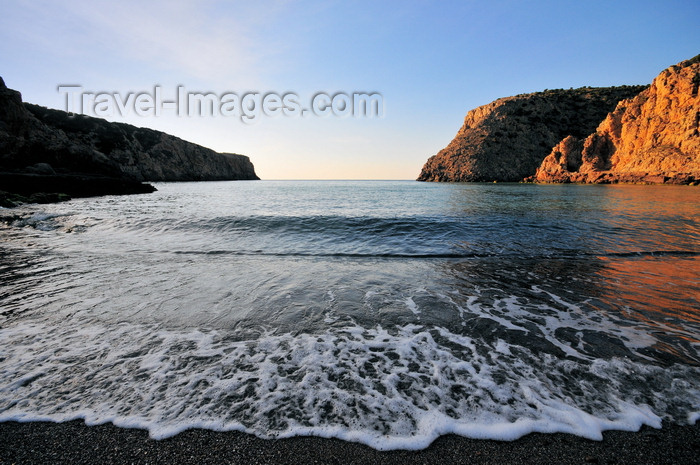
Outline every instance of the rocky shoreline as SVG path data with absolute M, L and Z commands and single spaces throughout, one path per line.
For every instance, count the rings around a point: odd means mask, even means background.
M 118 195 L 152 193 L 157 189 L 150 184 L 112 177 L 80 175 L 75 174 L 55 175 L 45 175 L 25 173 L 10 173 L 0 172 L 0 185 L 2 189 L 0 193 L 0 207 L 11 208 L 27 203 L 52 203 L 66 201 L 76 197 L 91 197 L 105 195 Z
M 249 158 L 243 155 L 217 152 L 158 131 L 81 115 L 76 115 L 23 102 L 20 92 L 8 88 L 0 77 L 0 207 L 10 207 L 29 202 L 43 203 L 66 200 L 72 197 L 149 193 L 157 190 L 147 182 L 174 181 L 255 180 L 259 179 Z
M 593 183 L 683 184 L 696 185 L 700 179 L 700 55 L 663 70 L 649 86 L 631 86 L 547 91 L 500 99 L 469 112 L 460 131 L 449 145 L 427 161 L 418 177 L 418 181 L 458 182 L 471 181 L 492 182 Z
M 419 181 L 456 182 L 518 182 L 533 174 L 554 145 L 569 134 L 574 134 L 584 137 L 592 132 L 603 118 L 613 109 L 620 100 L 638 94 L 645 86 L 628 86 L 607 88 L 584 88 L 565 90 L 552 90 L 503 98 L 468 112 L 461 129 L 448 146 L 426 161 L 418 178 Z

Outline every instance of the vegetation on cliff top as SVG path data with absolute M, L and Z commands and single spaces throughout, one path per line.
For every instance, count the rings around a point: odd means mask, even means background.
M 533 174 L 554 145 L 568 135 L 584 137 L 592 132 L 603 118 L 623 99 L 630 98 L 643 90 L 648 86 L 619 86 L 621 87 L 564 89 L 551 90 L 502 98 L 468 112 L 461 129 L 449 145 L 427 161 L 418 179 L 422 181 L 519 181 Z

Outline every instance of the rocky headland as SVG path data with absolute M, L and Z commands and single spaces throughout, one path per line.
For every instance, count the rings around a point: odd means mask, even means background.
M 505 181 L 514 183 L 533 174 L 550 152 L 552 147 L 568 135 L 586 136 L 591 133 L 620 100 L 636 95 L 646 87 L 640 86 L 625 86 L 606 88 L 584 88 L 565 90 L 551 90 L 503 98 L 469 111 L 466 116 L 462 127 L 449 145 L 427 161 L 418 177 L 419 181 L 476 182 Z
M 700 139 L 699 135 L 700 111 L 698 92 L 700 58 L 696 57 L 669 68 L 661 73 L 650 86 L 631 86 L 553 90 L 502 98 L 468 112 L 462 127 L 450 144 L 425 163 L 418 181 L 483 181 L 511 181 L 606 183 L 623 182 L 664 183 L 693 183 L 700 180 Z
M 0 192 L 0 206 L 10 207 L 22 202 L 51 202 L 70 198 L 114 194 L 128 194 L 154 192 L 155 188 L 145 182 L 158 181 L 258 180 L 254 168 L 248 157 L 236 154 L 220 153 L 158 131 L 81 115 L 76 115 L 23 102 L 20 92 L 8 88 L 0 77 Z
M 698 90 L 700 83 L 700 54 L 694 58 L 670 67 L 655 78 L 650 87 L 634 97 L 619 102 L 615 110 L 602 121 L 595 132 L 584 138 L 569 136 L 554 147 L 531 179 L 538 182 L 612 183 L 619 182 L 692 184 L 700 180 L 700 96 Z

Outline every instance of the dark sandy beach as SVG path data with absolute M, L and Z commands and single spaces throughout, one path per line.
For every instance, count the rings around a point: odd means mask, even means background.
M 425 450 L 380 452 L 362 445 L 338 440 L 305 437 L 279 440 L 265 440 L 237 432 L 222 433 L 202 430 L 190 430 L 168 439 L 159 441 L 149 439 L 147 431 L 117 428 L 112 425 L 86 427 L 81 420 L 59 424 L 38 422 L 32 423 L 0 422 L 0 464 L 58 463 L 86 463 L 147 464 L 151 463 L 206 464 L 506 464 L 697 464 L 700 456 L 700 425 L 690 426 L 665 425 L 660 431 L 646 427 L 636 433 L 612 431 L 604 433 L 604 441 L 592 441 L 565 434 L 531 434 L 513 442 L 505 442 L 467 439 L 452 435 L 441 437 Z

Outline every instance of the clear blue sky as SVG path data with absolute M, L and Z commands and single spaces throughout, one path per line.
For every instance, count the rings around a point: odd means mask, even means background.
M 232 117 L 116 116 L 109 119 L 162 130 L 216 150 L 249 154 L 263 179 L 415 179 L 426 159 L 445 146 L 457 132 L 467 111 L 500 97 L 546 89 L 648 83 L 664 68 L 700 53 L 699 0 L 633 1 L 258 1 L 3 1 L 0 14 L 0 73 L 8 86 L 22 92 L 24 100 L 53 108 L 64 108 L 64 96 L 56 91 L 59 84 L 79 84 L 86 90 L 126 93 L 147 91 L 160 84 L 167 95 L 181 84 L 189 91 L 297 93 L 303 102 L 317 92 L 380 92 L 384 99 L 384 117 L 371 119 L 331 117 L 263 117 L 251 125 Z

